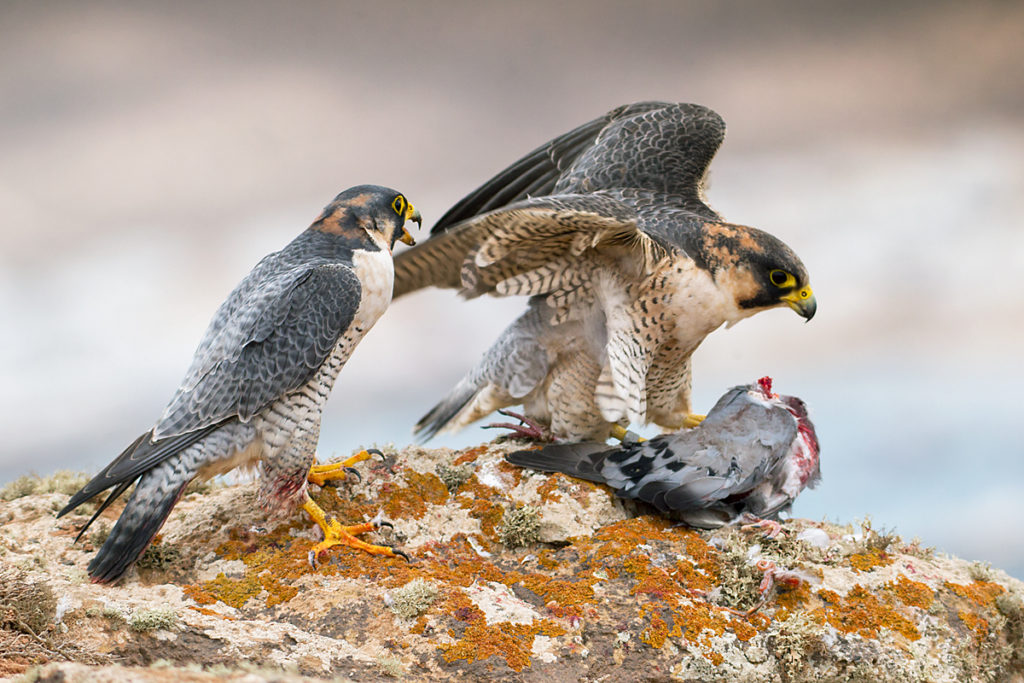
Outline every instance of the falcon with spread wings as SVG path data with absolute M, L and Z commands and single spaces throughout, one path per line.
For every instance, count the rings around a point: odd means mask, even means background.
M 703 193 L 708 167 L 724 137 L 725 124 L 717 113 L 699 105 L 646 102 L 622 106 L 549 142 L 517 161 L 452 207 L 433 228 L 431 238 L 395 258 L 395 297 L 429 286 L 456 288 L 466 296 L 530 296 L 528 310 L 508 327 L 474 368 L 415 427 L 421 438 L 463 427 L 497 409 L 523 404 L 526 417 L 560 440 L 591 440 L 621 434 L 625 426 L 654 423 L 668 430 L 696 425 L 702 417 L 691 412 L 691 354 L 710 332 L 764 310 L 786 305 L 808 321 L 817 310 L 807 271 L 795 253 L 776 237 L 755 228 L 727 222 L 708 206 Z

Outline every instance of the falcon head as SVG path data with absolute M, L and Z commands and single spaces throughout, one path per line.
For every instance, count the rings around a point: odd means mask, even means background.
M 416 243 L 405 227 L 406 221 L 411 220 L 421 226 L 422 220 L 420 213 L 400 192 L 386 187 L 371 185 L 362 185 L 350 188 L 337 195 L 313 225 L 314 229 L 333 234 L 358 237 L 358 231 L 364 231 L 374 243 L 391 251 L 398 240 L 409 245 Z
M 707 265 L 714 274 L 715 281 L 732 296 L 742 318 L 761 310 L 786 305 L 809 322 L 816 312 L 816 302 L 806 269 L 801 261 L 789 247 L 772 235 L 751 227 L 721 223 L 707 225 L 704 230 L 703 253 Z

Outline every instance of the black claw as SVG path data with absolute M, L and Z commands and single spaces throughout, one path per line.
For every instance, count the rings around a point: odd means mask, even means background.
M 356 478 L 357 481 L 361 483 L 362 479 L 361 474 L 353 467 L 345 467 L 344 470 L 346 473 L 346 475 L 350 475 Z
M 404 558 L 407 562 L 412 563 L 412 558 L 407 554 L 403 551 L 399 549 L 391 548 L 393 554 Z
M 383 520 L 376 522 L 376 524 L 377 528 L 384 527 L 388 527 L 392 529 L 394 528 L 394 526 L 391 522 Z
M 374 448 L 364 449 L 369 454 L 374 454 L 379 455 L 382 461 L 386 459 L 386 457 L 384 453 L 378 449 Z

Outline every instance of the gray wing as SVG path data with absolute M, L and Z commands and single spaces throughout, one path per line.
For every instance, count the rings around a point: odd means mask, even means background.
M 717 113 L 699 104 L 670 104 L 618 118 L 603 129 L 590 147 L 578 157 L 553 188 L 554 193 L 577 193 L 611 189 L 640 189 L 680 197 L 681 208 L 712 220 L 718 220 L 718 216 L 705 202 L 703 192 L 709 166 L 725 136 L 725 123 Z
M 697 428 L 672 435 L 657 437 L 633 447 L 610 453 L 598 467 L 608 484 L 620 490 L 620 495 L 645 501 L 666 512 L 706 508 L 728 497 L 747 493 L 779 466 L 797 434 L 796 420 L 782 406 L 768 406 L 750 399 L 746 387 L 736 387 L 725 394 Z
M 351 268 L 336 263 L 300 266 L 277 271 L 266 265 L 266 258 L 232 293 L 218 311 L 200 344 L 190 370 L 153 431 L 153 441 L 198 430 L 233 416 L 246 421 L 272 402 L 307 383 L 327 358 L 355 315 L 361 296 L 361 285 Z
M 601 133 L 611 122 L 630 117 L 640 113 L 673 106 L 663 102 L 642 102 L 621 106 L 605 114 L 547 142 L 518 160 L 452 206 L 438 221 L 432 229 L 432 235 L 436 235 L 472 217 L 530 197 L 550 194 L 566 170 L 588 149 L 592 146 Z

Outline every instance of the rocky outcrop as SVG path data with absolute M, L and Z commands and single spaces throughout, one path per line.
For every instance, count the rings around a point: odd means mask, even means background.
M 311 491 L 320 504 L 347 524 L 379 516 L 395 525 L 369 537 L 407 550 L 413 562 L 338 548 L 315 570 L 306 558 L 319 532 L 302 514 L 273 523 L 257 508 L 252 484 L 201 487 L 185 495 L 135 572 L 114 587 L 89 584 L 84 567 L 121 509 L 113 505 L 77 545 L 73 537 L 92 509 L 56 521 L 54 513 L 68 501 L 68 487 L 19 483 L 0 502 L 0 676 L 29 675 L 40 680 L 301 680 L 309 677 L 373 680 L 390 675 L 409 679 L 794 681 L 809 680 L 1024 680 L 1024 584 L 993 568 L 937 554 L 865 524 L 849 526 L 790 519 L 777 539 L 767 539 L 756 529 L 695 532 L 624 504 L 602 487 L 562 476 L 517 469 L 502 461 L 508 446 L 489 444 L 464 451 L 411 448 L 359 465 L 363 480 Z

